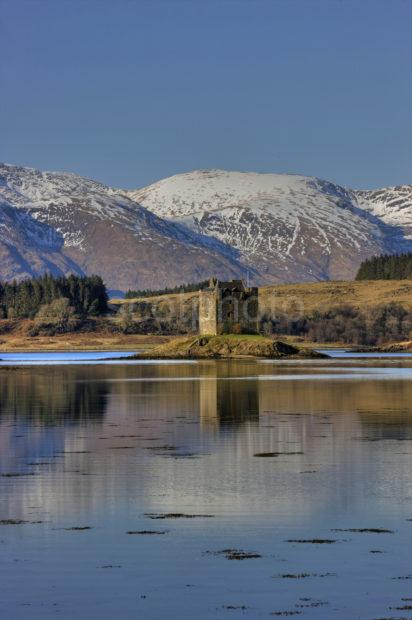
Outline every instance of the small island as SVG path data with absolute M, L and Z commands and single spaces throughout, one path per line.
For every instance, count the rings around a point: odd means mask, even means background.
M 328 358 L 329 356 L 307 348 L 298 348 L 292 345 L 260 335 L 246 335 L 227 334 L 223 335 L 206 335 L 176 338 L 168 342 L 155 347 L 149 351 L 132 356 L 133 359 L 200 359 L 209 358 L 213 359 L 226 358 L 265 358 L 270 359 L 293 358 Z
M 138 357 L 171 359 L 234 358 L 245 357 L 277 359 L 287 357 L 301 357 L 318 358 L 327 356 L 308 349 L 300 349 L 292 345 L 259 334 L 259 296 L 257 287 L 247 287 L 242 280 L 220 281 L 215 278 L 211 278 L 207 287 L 199 291 L 199 307 L 198 314 L 199 334 L 176 339 L 161 345 Z

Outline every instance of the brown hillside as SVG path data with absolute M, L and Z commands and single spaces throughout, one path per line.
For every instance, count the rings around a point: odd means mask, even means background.
M 317 310 L 324 310 L 333 306 L 347 304 L 363 309 L 374 306 L 396 302 L 412 310 L 412 280 L 389 280 L 387 281 L 342 281 L 310 283 L 287 285 L 271 285 L 259 289 L 260 300 L 262 308 L 275 309 L 286 312 L 295 311 L 302 311 L 302 315 Z
M 399 303 L 412 310 L 412 280 L 386 281 L 340 281 L 266 286 L 259 289 L 259 297 L 262 310 L 271 310 L 285 312 L 300 311 L 304 314 L 317 310 L 324 310 L 331 307 L 343 304 L 349 304 L 359 308 L 365 308 L 393 302 Z M 117 304 L 145 302 L 155 308 L 164 311 L 171 309 L 197 307 L 197 292 L 194 293 L 176 294 L 124 300 L 116 299 L 111 302 Z

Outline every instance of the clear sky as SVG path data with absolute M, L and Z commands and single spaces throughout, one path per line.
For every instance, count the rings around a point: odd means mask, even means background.
M 73 171 L 116 186 L 138 187 L 170 175 L 199 168 L 285 172 L 314 175 L 354 187 L 373 187 L 412 182 L 412 0 L 0 0 L 0 160 L 44 169 Z

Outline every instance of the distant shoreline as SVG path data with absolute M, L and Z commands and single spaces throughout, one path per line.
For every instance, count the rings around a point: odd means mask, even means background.
M 123 351 L 130 352 L 149 349 L 166 342 L 171 338 L 166 336 L 112 334 L 96 331 L 98 332 L 74 332 L 50 336 L 41 336 L 31 337 L 26 334 L 0 334 L 0 359 L 3 353 L 36 352 L 71 352 L 94 351 L 106 352 L 115 351 Z
M 26 334 L 0 334 L 0 359 L 3 354 L 12 353 L 73 352 L 100 352 L 123 351 L 132 354 L 142 351 L 143 357 L 148 352 L 162 345 L 187 338 L 196 338 L 196 335 L 188 336 L 147 335 L 135 334 L 112 334 L 96 331 L 98 332 L 74 332 L 50 336 L 41 336 L 31 337 Z M 283 335 L 276 338 L 290 345 L 303 349 L 323 350 L 342 349 L 353 352 L 412 352 L 412 343 L 391 343 L 377 347 L 362 347 L 358 345 L 349 345 L 342 343 L 327 343 L 296 340 L 295 338 Z

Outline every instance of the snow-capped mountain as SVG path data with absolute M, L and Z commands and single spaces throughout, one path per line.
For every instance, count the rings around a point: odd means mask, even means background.
M 412 185 L 402 185 L 377 190 L 367 191 L 359 191 L 355 192 L 360 207 L 371 213 L 393 229 L 393 232 L 401 239 L 412 240 Z
M 63 245 L 63 239 L 59 233 L 51 227 L 36 220 L 28 213 L 14 207 L 0 197 L 0 276 L 11 280 L 39 274 L 45 271 L 61 272 L 65 273 L 70 272 L 77 273 L 81 272 L 75 263 L 61 253 L 61 249 Z
M 9 226 L 9 249 L 16 252 L 16 268 L 1 266 L 1 277 L 9 279 L 15 275 L 22 277 L 49 270 L 55 273 L 79 272 L 100 274 L 111 289 L 119 289 L 157 287 L 202 279 L 215 272 L 229 278 L 245 276 L 247 270 L 236 260 L 235 251 L 212 239 L 204 239 L 196 233 L 158 217 L 120 191 L 73 174 L 65 173 L 43 172 L 34 169 L 0 164 L 0 221 L 6 220 L 8 207 L 12 206 L 16 224 Z M 44 265 L 37 262 L 31 265 L 19 260 L 17 255 L 27 250 L 29 238 L 44 260 Z M 12 239 L 10 230 L 25 231 L 25 237 Z M 58 252 L 59 261 L 49 253 Z M 44 245 L 46 237 L 50 247 Z
M 387 192 L 355 192 L 317 178 L 291 175 L 245 173 L 208 170 L 176 175 L 140 190 L 132 191 L 127 194 L 161 217 L 185 226 L 191 230 L 216 238 L 239 251 L 242 262 L 259 273 L 259 281 L 296 281 L 352 278 L 362 260 L 369 255 L 396 251 L 399 246 L 405 247 L 405 239 L 394 226 L 392 218 L 386 216 L 390 209 L 379 212 L 373 205 L 374 195 Z M 404 221 L 412 221 L 412 199 L 410 194 L 403 204 Z
M 199 171 L 173 176 L 140 190 L 128 191 L 112 188 L 74 174 L 41 171 L 16 166 L 0 165 L 0 278 L 6 279 L 26 277 L 48 271 L 55 273 L 99 273 L 112 291 L 131 288 L 155 288 L 203 279 L 213 274 L 225 279 L 244 277 L 255 283 L 285 282 L 352 278 L 363 258 L 379 253 L 412 250 L 412 186 L 403 186 L 373 191 L 355 191 L 312 177 L 288 175 L 229 172 L 219 170 Z

